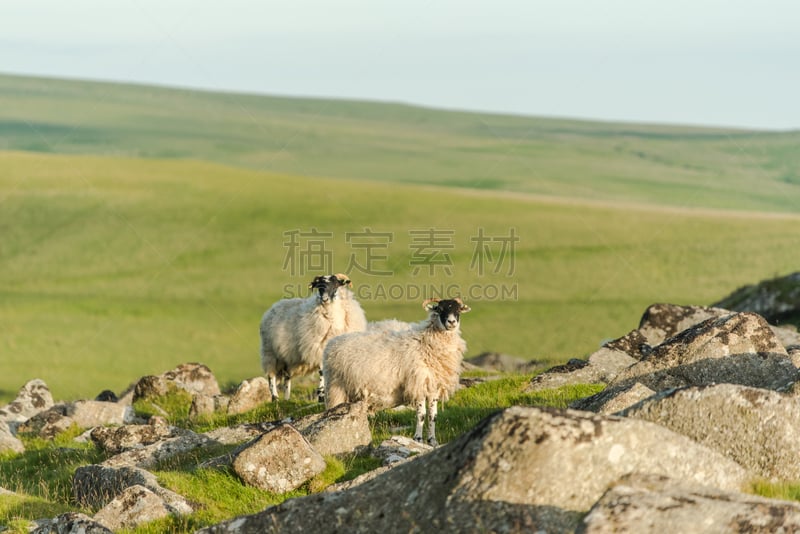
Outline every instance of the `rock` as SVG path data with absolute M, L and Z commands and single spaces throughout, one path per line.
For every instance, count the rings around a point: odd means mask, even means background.
M 735 492 L 748 480 L 748 473 L 735 462 L 685 437 L 644 421 L 565 410 L 513 407 L 488 417 L 463 436 L 416 459 L 397 466 L 347 491 L 317 494 L 290 500 L 253 515 L 240 517 L 200 531 L 208 533 L 237 532 L 329 532 L 338 530 L 352 532 L 415 532 L 423 527 L 428 531 L 470 532 L 478 529 L 489 532 L 572 532 L 582 517 L 614 481 L 631 472 L 669 475 Z
M 242 480 L 249 485 L 275 493 L 283 493 L 295 489 L 325 469 L 326 463 L 320 454 L 313 449 L 306 439 L 290 425 L 280 425 L 255 440 L 237 454 L 233 462 L 233 469 Z
M 582 534 L 600 534 L 648 532 L 714 533 L 725 534 L 733 532 L 770 533 L 800 531 L 800 507 L 799 503 L 765 498 L 679 482 L 663 476 L 648 476 L 635 475 L 624 478 L 605 493 L 583 520 L 578 532 Z
M 112 454 L 118 454 L 129 450 L 140 449 L 175 435 L 170 427 L 165 424 L 148 424 L 146 425 L 128 425 L 117 427 L 97 427 L 92 430 L 90 436 L 92 441 L 101 449 Z
M 610 385 L 629 384 L 638 381 L 657 392 L 668 388 L 722 382 L 773 389 L 783 387 L 797 379 L 797 371 L 784 348 L 779 342 L 764 319 L 754 313 L 736 313 L 713 319 L 709 319 L 674 336 L 655 348 L 648 357 L 620 372 Z
M 272 397 L 269 387 L 269 381 L 264 377 L 259 376 L 242 382 L 232 396 L 227 407 L 227 413 L 231 415 L 243 413 L 251 410 L 262 404 L 272 401 Z
M 168 371 L 162 375 L 166 379 L 172 382 L 189 392 L 211 396 L 218 395 L 221 393 L 217 380 L 211 371 L 206 365 L 198 363 L 185 363 L 172 370 Z
M 590 356 L 588 361 L 574 359 L 569 361 L 566 365 L 556 366 L 533 378 L 525 390 L 529 392 L 556 388 L 566 385 L 577 384 L 608 383 L 616 377 L 618 373 L 635 363 L 635 359 L 621 351 L 603 347 Z
M 36 522 L 37 526 L 31 531 L 31 534 L 112 534 L 111 530 L 82 513 L 71 512 L 60 515 L 53 519 L 41 520 Z
M 46 410 L 35 415 L 23 423 L 19 425 L 18 431 L 25 433 L 32 433 L 44 439 L 53 439 L 56 435 L 69 429 L 75 422 L 67 415 L 68 405 L 64 403 L 59 403 Z
M 656 392 L 638 382 L 626 385 L 615 388 L 609 388 L 594 395 L 573 402 L 568 406 L 573 409 L 594 412 L 602 414 L 614 414 L 647 398 L 655 394 Z
M 144 376 L 135 384 L 132 402 L 139 400 L 167 395 L 171 390 L 170 385 L 193 394 L 211 396 L 220 395 L 220 389 L 216 379 L 207 366 L 196 363 L 187 363 L 179 366 L 158 376 Z
M 142 524 L 168 516 L 173 512 L 163 499 L 144 486 L 140 485 L 133 485 L 122 490 L 119 495 L 112 500 L 94 515 L 94 520 L 104 525 L 113 531 L 125 529 L 132 529 Z
M 66 415 L 72 419 L 80 428 L 88 428 L 96 426 L 111 425 L 121 425 L 131 422 L 134 418 L 134 410 L 130 407 L 113 402 L 109 402 L 86 400 L 80 400 L 67 405 Z
M 419 442 L 404 436 L 394 436 L 384 441 L 376 448 L 371 453 L 372 456 L 382 460 L 384 466 L 398 463 L 406 460 L 432 451 L 435 448 L 425 443 Z
M 734 311 L 758 313 L 771 323 L 775 324 L 782 323 L 785 319 L 796 320 L 800 310 L 800 272 L 796 272 L 789 275 L 759 282 L 758 284 L 743 286 L 719 301 L 715 305 Z
M 372 438 L 368 415 L 368 409 L 364 402 L 349 404 L 344 404 L 331 408 L 320 414 L 314 414 L 291 423 L 305 438 L 320 455 L 333 455 L 348 454 L 362 451 L 371 444 Z
M 653 422 L 686 436 L 732 459 L 750 471 L 773 481 L 800 479 L 800 465 L 796 460 L 800 455 L 800 405 L 795 398 L 772 391 L 730 384 L 709 385 L 665 391 L 649 398 L 623 411 L 621 415 Z
M 648 307 L 642 315 L 637 331 L 650 347 L 654 347 L 685 330 L 697 325 L 709 319 L 722 317 L 731 314 L 730 310 L 717 307 L 693 306 L 683 306 L 665 303 L 657 303 Z
M 19 391 L 15 400 L 0 409 L 0 421 L 4 421 L 10 423 L 21 423 L 42 412 L 50 408 L 54 405 L 53 399 L 50 391 L 45 382 L 40 379 L 35 379 L 27 382 Z
M 518 357 L 496 352 L 485 352 L 465 360 L 466 363 L 471 364 L 480 369 L 491 371 L 509 373 L 529 373 L 538 367 L 538 363 L 525 360 Z
M 158 496 L 172 513 L 183 514 L 193 513 L 194 508 L 185 498 L 161 486 L 154 475 L 143 469 L 130 466 L 112 467 L 95 464 L 77 468 L 73 476 L 72 485 L 72 493 L 74 501 L 83 506 L 94 507 L 103 507 L 121 495 L 128 488 L 135 486 L 143 486 Z
M 4 421 L 0 421 L 0 454 L 7 452 L 21 453 L 25 451 L 24 445 L 12 432 L 8 424 Z
M 230 401 L 230 397 L 221 394 L 212 396 L 201 394 L 194 394 L 192 397 L 192 403 L 189 412 L 189 419 L 194 420 L 211 416 L 215 413 L 220 412 L 227 412 Z
M 109 390 L 104 390 L 96 396 L 94 400 L 96 401 L 109 402 L 117 402 L 120 400 L 117 396 L 113 391 Z
M 228 445 L 233 445 L 242 443 L 253 439 L 263 434 L 265 430 L 261 425 L 253 424 L 243 424 L 230 427 L 221 427 L 201 434 L 212 440 L 221 444 Z
M 118 454 L 102 462 L 103 466 L 111 467 L 132 466 L 143 468 L 151 468 L 161 462 L 176 456 L 215 444 L 211 439 L 204 435 L 181 429 L 173 429 L 174 437 L 160 440 L 140 448 L 134 448 Z

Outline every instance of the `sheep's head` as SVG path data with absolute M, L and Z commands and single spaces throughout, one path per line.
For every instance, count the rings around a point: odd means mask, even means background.
M 441 300 L 437 299 L 428 299 L 423 302 L 423 307 L 431 314 L 431 318 L 436 320 L 436 324 L 440 329 L 447 330 L 455 330 L 459 328 L 461 314 L 469 312 L 471 308 L 462 302 L 460 298 L 457 297 L 454 299 Z
M 343 286 L 351 287 L 352 283 L 346 275 L 342 274 L 316 276 L 309 285 L 309 289 L 317 292 L 316 296 L 319 303 L 325 304 L 337 298 L 339 288 Z

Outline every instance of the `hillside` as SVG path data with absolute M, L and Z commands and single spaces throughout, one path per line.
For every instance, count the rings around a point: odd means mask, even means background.
M 794 212 L 800 207 L 800 156 L 796 149 L 800 134 L 626 124 L 600 123 L 444 111 L 394 104 L 229 94 L 140 86 L 0 75 L 0 147 L 11 150 L 156 158 L 198 159 L 294 175 L 430 184 L 592 199 L 697 207 Z
M 314 271 L 304 272 L 301 256 L 289 253 L 292 231 L 329 233 L 319 240 L 331 255 L 330 271 L 347 271 L 351 261 L 367 264 L 365 242 L 347 238 L 366 229 L 392 237 L 377 241 L 371 273 L 350 269 L 355 288 L 369 318 L 422 319 L 421 300 L 435 292 L 463 295 L 473 309 L 462 325 L 470 356 L 490 349 L 549 364 L 591 353 L 602 340 L 622 336 L 651 302 L 710 303 L 746 283 L 796 269 L 797 216 L 605 206 L 574 201 L 561 203 L 516 195 L 370 182 L 310 178 L 242 169 L 203 162 L 0 152 L 0 316 L 3 371 L 0 375 L 0 398 L 10 399 L 30 377 L 43 378 L 59 398 L 92 397 L 104 388 L 120 391 L 129 377 L 153 373 L 189 360 L 208 364 L 224 385 L 260 374 L 257 325 L 263 311 L 278 298 L 304 295 Z M 501 262 L 502 243 L 484 242 L 490 253 L 476 255 L 478 235 L 506 240 L 513 232 L 520 239 Z M 450 265 L 423 265 L 418 260 L 435 251 L 449 256 Z M 433 229 L 443 241 L 430 248 L 413 233 Z

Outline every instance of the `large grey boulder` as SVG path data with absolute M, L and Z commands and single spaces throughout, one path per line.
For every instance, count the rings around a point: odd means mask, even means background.
M 264 377 L 256 377 L 249 380 L 245 380 L 239 385 L 234 393 L 231 397 L 227 407 L 227 411 L 228 415 L 240 414 L 252 410 L 265 403 L 272 401 L 272 397 L 269 387 L 269 381 Z
M 362 451 L 371 444 L 372 438 L 368 415 L 368 409 L 365 403 L 342 404 L 318 414 L 313 414 L 291 423 L 309 442 L 320 455 L 334 455 L 349 454 Z
M 74 501 L 83 506 L 99 508 L 104 507 L 117 498 L 128 488 L 135 486 L 143 486 L 161 498 L 172 513 L 181 514 L 193 513 L 194 507 L 185 498 L 161 486 L 154 475 L 146 470 L 130 466 L 114 467 L 93 464 L 77 468 L 73 476 L 72 485 L 72 494 Z
M 133 466 L 143 468 L 150 468 L 167 459 L 215 444 L 213 440 L 207 436 L 182 429 L 171 429 L 175 437 L 163 439 L 142 447 L 126 450 L 102 462 L 104 466 L 112 467 Z
M 748 479 L 748 473 L 736 463 L 686 437 L 649 422 L 616 417 L 605 417 L 578 411 L 514 407 L 486 418 L 467 434 L 413 461 L 403 463 L 347 491 L 318 494 L 288 501 L 253 515 L 240 517 L 203 530 L 210 533 L 235 532 L 410 532 L 535 531 L 558 532 L 574 530 L 582 516 L 618 478 L 634 472 L 669 475 L 737 492 Z
M 578 530 L 579 534 L 600 534 L 662 532 L 693 534 L 727 534 L 736 532 L 763 533 L 800 532 L 800 504 L 695 485 L 661 476 L 628 476 L 606 492 L 583 520 Z
M 621 412 L 625 416 L 650 421 L 687 436 L 700 443 L 709 447 L 734 460 L 750 471 L 772 480 L 800 480 L 800 463 L 796 462 L 800 454 L 800 405 L 796 398 L 769 390 L 730 384 L 713 385 L 670 390 L 655 395 Z
M 614 414 L 639 402 L 655 394 L 656 392 L 640 383 L 636 382 L 631 384 L 627 384 L 614 388 L 608 388 L 594 395 L 577 400 L 570 403 L 569 407 L 577 410 L 588 411 L 604 414 Z
M 786 351 L 763 318 L 755 313 L 736 313 L 704 321 L 670 338 L 653 349 L 646 358 L 619 373 L 611 383 L 612 386 L 639 382 L 656 391 L 674 387 L 724 382 L 773 389 L 784 387 L 797 379 L 797 371 Z
M 171 515 L 174 511 L 162 498 L 146 487 L 141 485 L 134 485 L 124 489 L 112 500 L 94 515 L 93 519 L 114 531 L 125 529 L 132 529 L 142 524 Z
M 298 431 L 289 425 L 280 425 L 251 442 L 237 453 L 232 464 L 233 469 L 242 480 L 249 485 L 275 493 L 284 493 L 295 489 L 325 469 L 326 464 L 323 458 Z
M 561 387 L 565 385 L 576 384 L 609 383 L 623 370 L 636 363 L 636 359 L 620 350 L 603 347 L 588 357 L 588 361 L 576 359 L 570 360 L 567 364 L 556 366 L 532 378 L 525 391 L 530 392 Z
M 14 434 L 11 430 L 8 424 L 4 421 L 0 421 L 0 453 L 11 452 L 21 453 L 25 450 L 24 445 Z
M 140 449 L 171 437 L 176 437 L 178 433 L 177 429 L 172 428 L 161 418 L 152 417 L 150 424 L 142 425 L 127 425 L 115 427 L 107 427 L 103 426 L 94 428 L 90 434 L 90 438 L 100 449 L 112 454 L 117 454 L 131 450 Z
M 15 400 L 0 409 L 0 421 L 4 421 L 8 423 L 20 423 L 25 421 L 37 414 L 51 408 L 54 404 L 51 393 L 45 382 L 40 379 L 34 379 L 29 381 L 20 388 Z
M 719 306 L 735 311 L 748 311 L 758 313 L 773 323 L 781 322 L 787 318 L 795 318 L 800 311 L 800 271 L 785 276 L 762 281 L 756 284 L 743 286 L 714 305 Z
M 31 530 L 31 534 L 112 534 L 112 531 L 98 522 L 82 513 L 74 512 L 69 512 L 60 515 L 55 518 L 36 521 L 36 526 Z
M 691 306 L 685 306 L 666 303 L 657 303 L 649 306 L 642 315 L 637 331 L 650 347 L 654 347 L 674 336 L 709 319 L 730 315 L 731 311 L 720 307 Z

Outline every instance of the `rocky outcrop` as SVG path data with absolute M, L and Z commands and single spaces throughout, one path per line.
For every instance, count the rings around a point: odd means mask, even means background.
M 655 394 L 656 392 L 640 383 L 637 382 L 614 388 L 609 388 L 597 394 L 572 402 L 568 407 L 578 410 L 589 411 L 604 414 L 614 414 L 639 402 Z
M 715 305 L 734 311 L 746 311 L 758 313 L 771 323 L 776 324 L 782 323 L 786 320 L 797 320 L 800 315 L 800 271 L 784 276 L 762 281 L 756 284 L 741 287 L 728 296 L 718 301 Z
M 256 377 L 249 380 L 245 380 L 239 385 L 234 393 L 231 397 L 226 410 L 229 415 L 241 414 L 251 410 L 262 404 L 272 401 L 272 397 L 269 387 L 269 381 L 264 377 Z
M 8 424 L 4 421 L 0 421 L 0 454 L 7 452 L 13 452 L 20 453 L 25 451 L 24 444 L 12 432 Z
M 141 524 L 169 516 L 176 512 L 173 508 L 166 504 L 165 500 L 143 485 L 134 485 L 124 489 L 112 500 L 94 515 L 93 519 L 113 531 L 125 529 L 132 529 Z
M 719 384 L 707 386 L 669 390 L 653 396 L 621 412 L 625 416 L 650 421 L 688 437 L 732 459 L 750 471 L 772 480 L 800 480 L 800 465 L 796 460 L 800 455 L 800 405 L 794 397 L 768 390 L 729 384 Z
M 624 478 L 605 493 L 583 520 L 577 532 L 581 534 L 599 534 L 659 532 L 723 534 L 737 532 L 759 533 L 800 532 L 800 504 L 765 498 L 696 485 L 662 476 L 652 476 L 633 475 Z
M 176 429 L 169 427 L 163 418 L 153 417 L 148 425 L 127 425 L 116 427 L 95 427 L 90 434 L 90 438 L 100 449 L 112 454 L 118 454 L 131 450 L 142 449 L 146 446 L 154 444 L 164 439 L 177 436 Z
M 31 530 L 31 534 L 112 534 L 112 531 L 103 525 L 82 513 L 73 512 L 69 512 L 52 519 L 48 519 L 37 521 L 35 527 Z
M 735 313 L 707 320 L 681 332 L 654 348 L 648 356 L 618 374 L 611 382 L 611 386 L 639 382 L 656 391 L 676 387 L 724 382 L 773 389 L 784 387 L 797 379 L 797 371 L 785 349 L 779 342 L 766 322 L 761 316 L 751 313 Z
M 308 442 L 299 432 L 289 425 L 280 425 L 255 440 L 242 449 L 235 457 L 232 463 L 233 469 L 242 480 L 249 485 L 275 493 L 283 493 L 293 490 L 324 470 L 326 466 L 325 460 Z
M 160 375 L 142 377 L 136 384 L 133 391 L 133 402 L 144 399 L 149 399 L 166 395 L 176 388 L 187 392 L 193 395 L 201 395 L 212 397 L 221 393 L 217 380 L 209 368 L 205 365 L 197 363 L 185 363 Z
M 747 478 L 747 472 L 736 463 L 686 438 L 657 425 L 637 420 L 593 415 L 582 412 L 519 408 L 508 409 L 486 419 L 464 436 L 413 461 L 402 464 L 347 491 L 314 495 L 288 501 L 257 514 L 246 516 L 205 529 L 201 532 L 314 532 L 346 529 L 350 532 L 415 531 L 422 525 L 431 530 L 454 532 L 473 531 L 478 524 L 485 531 L 567 531 L 575 528 L 582 514 L 597 501 L 609 485 L 625 474 L 636 472 L 671 475 L 733 491 L 740 489 Z
M 372 436 L 368 416 L 368 410 L 365 403 L 355 403 L 353 404 L 343 404 L 329 409 L 322 413 L 305 417 L 292 423 L 293 427 L 297 429 L 309 442 L 316 451 L 323 455 L 333 455 L 350 454 L 364 450 L 371 444 Z
M 0 409 L 0 421 L 4 421 L 8 423 L 21 423 L 42 412 L 50 408 L 54 405 L 53 399 L 50 391 L 46 384 L 41 379 L 34 379 L 27 382 L 19 391 L 15 400 Z

